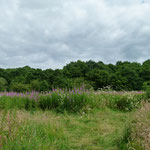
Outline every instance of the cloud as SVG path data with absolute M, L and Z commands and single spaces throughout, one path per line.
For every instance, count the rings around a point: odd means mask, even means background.
M 85 1 L 77 0 L 57 0 L 53 1 L 45 0 L 44 1 L 38 0 L 28 0 L 24 1 L 18 0 L 1 0 L 0 5 L 0 57 L 1 55 L 0 63 L 0 67 L 4 68 L 13 67 L 18 67 L 27 65 L 38 68 L 62 68 L 66 63 L 80 59 L 85 61 L 91 59 L 97 61 L 103 61 L 106 63 L 114 63 L 119 60 L 137 61 L 142 62 L 150 57 L 150 46 L 149 42 L 150 34 L 150 22 L 149 18 L 150 10 L 150 0 L 145 0 L 145 3 L 139 0 L 107 0 L 109 1 L 101 0 L 83 0 Z

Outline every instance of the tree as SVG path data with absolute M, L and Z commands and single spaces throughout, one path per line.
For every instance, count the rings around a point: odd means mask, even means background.
M 10 87 L 10 91 L 20 92 L 24 92 L 31 91 L 31 88 L 29 84 L 17 83 L 11 83 Z
M 146 61 L 145 61 L 142 66 L 141 73 L 140 74 L 144 81 L 150 81 L 150 59 Z
M 40 91 L 40 81 L 38 80 L 34 80 L 32 81 L 31 82 L 31 89 L 34 91 Z
M 5 91 L 7 88 L 7 82 L 4 78 L 0 77 L 0 91 Z
M 65 66 L 61 69 L 46 69 L 46 70 L 30 68 L 31 67 L 27 66 L 20 68 L 4 69 L 0 68 L 0 78 L 2 78 L 0 82 L 1 86 L 1 91 L 7 90 L 11 90 L 24 91 L 29 90 L 46 91 L 52 89 L 53 87 L 66 88 L 72 88 L 75 86 L 79 86 L 83 83 L 93 87 L 96 90 L 110 85 L 115 90 L 141 90 L 143 83 L 150 82 L 150 59 L 145 61 L 142 65 L 140 63 L 134 62 L 123 61 L 118 61 L 115 65 L 111 64 L 105 64 L 101 61 L 96 62 L 91 60 L 85 62 L 80 60 L 75 62 L 71 62 Z M 23 90 L 19 90 L 19 86 L 21 89 Z
M 31 83 L 31 89 L 35 91 L 47 91 L 51 90 L 49 89 L 49 85 L 47 81 L 45 80 L 39 81 L 41 80 L 33 80 Z
M 127 81 L 126 77 L 121 76 L 119 72 L 117 72 L 113 74 L 110 76 L 110 84 L 112 89 L 115 90 L 119 91 L 122 90 L 127 90 L 127 85 L 126 87 Z
M 46 80 L 42 80 L 40 83 L 40 91 L 49 91 L 50 89 L 49 90 L 49 85 L 47 81 Z
M 107 71 L 98 69 L 93 69 L 92 71 L 88 72 L 86 76 L 87 78 L 87 80 L 92 81 L 92 84 L 95 90 L 97 90 L 99 88 L 103 88 L 109 85 L 109 73 Z
M 86 63 L 79 60 L 76 62 L 72 62 L 68 64 L 65 66 L 64 66 L 63 70 L 63 74 L 67 77 L 72 78 L 81 77 L 85 77 L 86 72 L 88 71 L 88 67 L 87 67 Z

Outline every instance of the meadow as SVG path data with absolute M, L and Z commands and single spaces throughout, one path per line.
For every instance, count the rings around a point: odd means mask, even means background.
M 10 92 L 0 92 L 0 149 L 5 150 L 125 150 L 129 149 L 144 150 L 149 150 L 150 144 L 150 105 L 149 101 L 150 95 L 149 89 L 145 92 L 122 92 L 108 91 L 92 92 L 88 91 L 83 88 L 75 88 L 71 90 L 61 89 L 54 89 L 49 92 L 26 92 L 22 93 Z

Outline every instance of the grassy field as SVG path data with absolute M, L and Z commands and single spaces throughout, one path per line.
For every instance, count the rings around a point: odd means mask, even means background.
M 149 132 L 150 108 L 150 104 L 144 100 L 145 96 L 140 93 L 104 93 L 88 94 L 88 101 L 84 100 L 84 104 L 79 102 L 83 97 L 81 92 L 77 97 L 72 95 L 74 104 L 70 103 L 69 107 L 76 107 L 76 105 L 80 105 L 79 109 L 74 109 L 74 111 L 69 110 L 67 105 L 61 104 L 59 108 L 57 104 L 55 107 L 47 107 L 43 110 L 43 106 L 47 105 L 54 106 L 51 100 L 46 103 L 42 103 L 42 107 L 40 108 L 41 101 L 46 101 L 48 95 L 42 95 L 44 98 L 36 101 L 36 105 L 30 105 L 33 104 L 32 99 L 30 100 L 19 95 L 15 96 L 9 96 L 5 94 L 1 94 L 0 101 L 1 106 L 0 115 L 0 149 L 5 150 L 125 150 L 133 148 L 137 150 L 148 150 L 149 146 L 149 141 L 147 141 L 150 131 Z M 54 99 L 59 97 L 59 93 Z M 134 127 L 138 125 L 140 129 Z M 75 97 L 78 102 L 75 103 Z M 143 130 L 146 128 L 148 131 Z M 140 111 L 140 115 L 138 114 Z

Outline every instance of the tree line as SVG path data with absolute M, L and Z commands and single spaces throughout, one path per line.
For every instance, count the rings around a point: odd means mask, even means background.
M 110 88 L 117 91 L 124 90 L 129 90 L 127 91 L 136 90 L 140 90 L 144 89 L 148 85 L 150 85 L 150 59 L 142 63 L 123 61 L 125 62 L 119 61 L 115 64 L 105 64 L 101 61 L 97 62 L 90 60 L 85 62 L 80 60 L 75 62 L 71 62 L 65 66 L 61 69 L 47 69 L 45 70 L 32 68 L 27 66 L 20 68 L 12 68 L 6 69 L 0 68 L 0 91 L 14 91 L 19 92 L 30 91 L 34 90 L 35 91 L 49 91 L 55 88 L 62 88 L 71 89 L 75 87 L 81 87 L 84 83 L 85 89 L 91 89 L 96 90 L 104 88 Z

